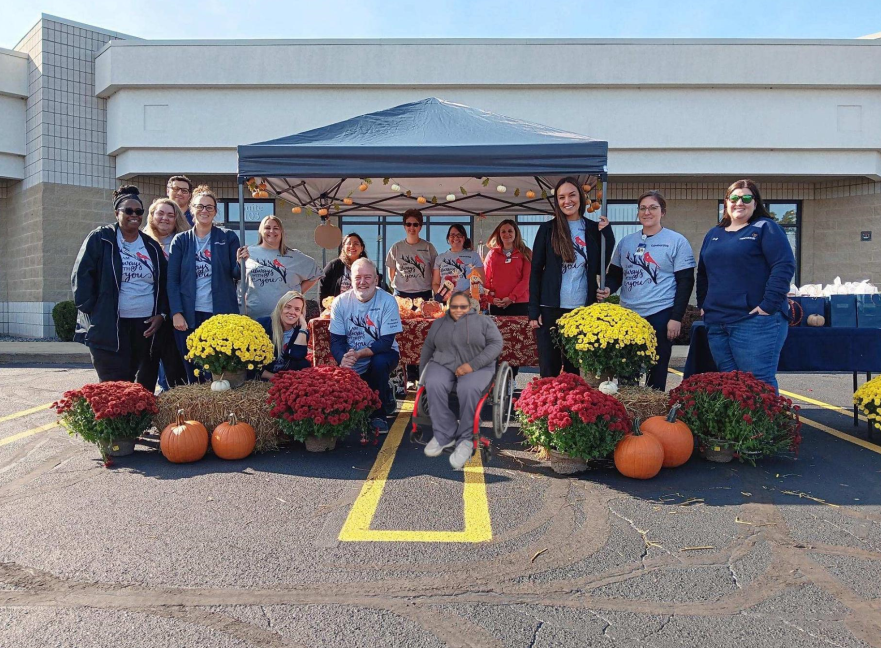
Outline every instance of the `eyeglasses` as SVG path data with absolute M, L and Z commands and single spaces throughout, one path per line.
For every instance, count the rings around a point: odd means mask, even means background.
M 753 201 L 754 197 L 753 195 L 747 194 L 740 196 L 731 194 L 728 199 L 732 204 L 736 204 L 740 200 L 746 205 L 750 204 Z
M 421 227 L 421 224 L 417 222 L 407 222 L 406 224 L 405 222 L 405 227 L 410 228 L 417 228 Z
M 143 216 L 144 212 L 143 208 L 129 208 L 131 207 L 119 210 L 117 210 L 129 216 L 134 215 Z
M 466 310 L 470 308 L 470 306 L 468 305 L 451 305 L 450 304 L 449 309 L 454 310 Z
M 204 211 L 210 213 L 216 211 L 216 207 L 212 205 L 203 205 L 197 204 L 193 205 L 193 209 L 198 212 L 199 211 Z
M 650 211 L 655 212 L 661 211 L 661 206 L 657 204 L 646 206 L 638 206 L 638 213 L 645 213 Z
M 448 236 L 449 239 L 463 239 L 465 238 L 462 234 L 453 233 Z
M 174 187 L 169 186 L 168 189 L 173 193 L 179 193 L 187 195 L 191 194 L 191 190 L 186 188 L 182 188 Z

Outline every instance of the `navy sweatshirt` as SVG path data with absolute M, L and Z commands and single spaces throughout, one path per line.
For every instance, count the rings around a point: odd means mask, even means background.
M 697 305 L 704 310 L 704 321 L 710 324 L 732 323 L 744 319 L 757 306 L 770 315 L 779 311 L 788 318 L 789 310 L 787 295 L 795 270 L 795 261 L 792 249 L 783 228 L 769 218 L 761 217 L 736 232 L 728 232 L 722 227 L 715 227 L 706 234 L 700 253 L 697 276 Z

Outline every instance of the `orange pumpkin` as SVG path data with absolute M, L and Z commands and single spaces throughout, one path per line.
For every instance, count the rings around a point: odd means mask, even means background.
M 205 426 L 196 421 L 184 421 L 182 409 L 179 409 L 176 423 L 169 424 L 162 432 L 160 436 L 160 449 L 163 455 L 170 461 L 174 463 L 185 463 L 197 461 L 204 457 L 208 448 L 209 436 Z
M 211 445 L 214 452 L 219 458 L 230 460 L 242 459 L 250 455 L 254 449 L 256 442 L 256 434 L 254 428 L 247 423 L 239 422 L 234 413 L 230 413 L 228 421 L 222 423 L 217 426 L 212 434 Z
M 619 472 L 625 476 L 637 479 L 649 479 L 657 475 L 661 470 L 664 459 L 664 451 L 659 441 L 654 436 L 643 434 L 639 431 L 638 422 L 635 422 L 634 432 L 625 436 L 617 445 L 614 452 L 614 463 Z
M 694 438 L 690 429 L 684 422 L 676 420 L 680 404 L 675 404 L 666 417 L 656 416 L 646 419 L 640 426 L 640 430 L 644 433 L 655 437 L 660 443 L 664 451 L 663 467 L 667 468 L 681 466 L 689 460 L 694 450 Z

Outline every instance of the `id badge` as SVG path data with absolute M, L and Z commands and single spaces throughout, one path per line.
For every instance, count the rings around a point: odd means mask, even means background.
M 646 244 L 644 243 L 639 243 L 635 251 L 636 256 L 641 256 L 645 254 L 646 250 Z
M 507 257 L 505 260 L 505 264 L 510 264 L 512 261 L 511 257 Z

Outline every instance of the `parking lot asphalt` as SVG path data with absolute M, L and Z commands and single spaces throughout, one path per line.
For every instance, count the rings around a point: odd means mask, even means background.
M 187 466 L 169 464 L 150 441 L 106 470 L 95 448 L 57 428 L 50 404 L 66 390 L 96 380 L 91 367 L 0 366 L 0 647 L 163 646 L 651 646 L 881 646 L 881 432 L 869 441 L 865 422 L 852 426 L 850 375 L 781 375 L 781 389 L 798 397 L 806 423 L 799 455 L 749 464 L 713 464 L 698 457 L 647 482 L 625 479 L 607 462 L 575 477 L 560 477 L 520 442 L 515 425 L 507 432 L 487 466 L 473 459 L 465 473 L 452 471 L 444 458 L 428 459 L 408 440 L 405 411 L 380 446 L 363 446 L 352 436 L 330 453 L 315 455 L 296 443 L 234 463 L 211 456 Z M 523 371 L 517 380 L 520 388 L 536 374 Z

